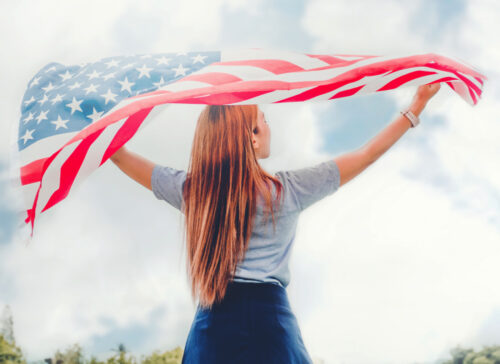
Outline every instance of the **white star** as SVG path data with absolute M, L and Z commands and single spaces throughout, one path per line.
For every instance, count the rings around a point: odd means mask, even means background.
M 100 73 L 95 70 L 94 69 L 93 73 L 87 75 L 89 78 L 90 81 L 91 79 L 100 77 Z
M 98 112 L 96 110 L 94 106 L 93 109 L 93 113 L 88 115 L 87 114 L 87 118 L 90 118 L 92 121 L 93 122 L 100 119 L 102 114 L 104 113 L 104 111 Z
M 47 73 L 56 69 L 56 68 L 57 67 L 53 66 L 49 68 L 45 71 Z
M 136 68 L 136 70 L 140 72 L 140 74 L 138 78 L 140 78 L 145 75 L 146 76 L 149 78 L 150 78 L 149 72 L 154 68 L 147 68 L 145 64 L 144 64 L 142 68 Z
M 112 60 L 106 63 L 105 63 L 109 69 L 111 67 L 116 67 L 118 64 L 119 63 L 115 60 Z
M 126 76 L 124 81 L 118 81 L 118 83 L 122 86 L 120 91 L 122 91 L 127 90 L 130 94 L 132 93 L 131 88 L 135 83 L 133 83 L 129 82 L 127 77 Z
M 181 65 L 183 64 L 179 64 L 178 68 L 173 70 L 177 71 L 176 72 L 176 73 L 174 77 L 175 77 L 182 74 L 184 76 L 186 71 L 190 68 L 185 68 Z
M 107 92 L 108 93 L 100 95 L 102 96 L 106 99 L 105 102 L 105 106 L 111 99 L 114 102 L 116 102 L 115 97 L 117 94 L 112 93 L 110 89 L 109 88 Z
M 63 120 L 62 119 L 59 114 L 58 117 L 58 119 L 54 121 L 52 121 L 50 122 L 56 125 L 56 129 L 54 130 L 58 130 L 61 126 L 62 127 L 67 129 L 66 123 L 70 120 Z
M 33 102 L 34 100 L 35 102 L 35 98 L 33 96 L 28 100 L 27 100 L 23 102 L 27 105 Z
M 34 119 L 33 118 L 34 114 L 30 112 L 29 111 L 29 115 L 23 120 L 25 124 L 30 121 Z
M 50 84 L 45 87 L 42 87 L 42 88 L 45 92 L 49 92 L 50 90 L 54 89 L 54 87 L 51 82 L 48 83 Z
M 40 105 L 44 105 L 42 104 L 48 100 L 48 98 L 46 94 L 45 93 L 43 99 L 36 101 L 40 103 Z
M 31 88 L 33 86 L 38 84 L 41 77 L 36 77 L 36 79 L 35 77 L 31 83 L 30 82 L 29 88 Z
M 24 144 L 26 144 L 26 141 L 30 139 L 35 139 L 32 137 L 32 133 L 36 130 L 34 129 L 30 130 L 26 130 L 26 133 L 19 139 L 24 139 Z
M 36 119 L 37 119 L 37 125 L 43 120 L 48 119 L 47 116 L 46 116 L 49 111 L 50 110 L 45 110 L 47 111 L 40 111 L 40 113 Z
M 83 99 L 78 101 L 76 100 L 74 96 L 73 95 L 73 99 L 71 103 L 64 105 L 71 108 L 72 109 L 71 114 L 71 115 L 73 114 L 75 110 L 81 111 L 82 113 L 82 108 L 81 110 L 80 105 L 83 101 Z
M 168 62 L 172 59 L 168 58 L 165 58 L 167 57 L 163 56 L 160 58 L 156 59 L 158 63 L 156 64 L 158 65 L 163 64 L 168 65 Z
M 60 77 L 62 77 L 62 81 L 66 81 L 66 80 L 71 78 L 72 77 L 72 73 L 71 75 L 68 70 L 65 71 L 67 72 L 63 74 L 59 74 Z
M 130 63 L 122 67 L 123 69 L 131 67 L 136 63 Z
M 163 85 L 164 83 L 165 85 L 165 82 L 162 76 L 160 80 L 160 81 L 152 84 L 155 85 L 157 87 L 159 87 Z
M 115 77 L 114 72 L 108 74 L 103 76 L 104 80 L 109 80 L 107 79 Z
M 97 88 L 96 88 L 97 86 L 92 83 L 93 84 L 91 84 L 86 88 L 83 89 L 86 91 L 86 95 L 91 92 L 97 92 Z
M 193 64 L 199 62 L 203 64 L 205 63 L 204 60 L 207 56 L 201 56 L 199 53 L 198 55 L 194 57 L 190 57 L 193 59 Z
M 69 86 L 69 89 L 74 90 L 72 89 L 78 88 L 82 85 L 78 82 L 75 82 L 73 85 Z
M 51 101 L 53 105 L 57 102 L 60 101 L 62 101 L 62 96 L 64 96 L 64 93 L 63 95 L 57 94 Z

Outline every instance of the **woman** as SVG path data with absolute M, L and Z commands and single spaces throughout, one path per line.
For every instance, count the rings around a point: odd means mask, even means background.
M 258 160 L 270 157 L 270 130 L 263 112 L 255 105 L 210 105 L 205 107 L 199 117 L 194 137 L 188 172 L 156 164 L 122 147 L 111 158 L 120 169 L 136 181 L 152 191 L 157 198 L 164 200 L 184 213 L 187 253 L 187 266 L 193 300 L 199 299 L 195 316 L 186 342 L 182 363 L 313 363 L 304 345 L 298 323 L 289 303 L 286 290 L 290 278 L 288 265 L 298 217 L 305 208 L 333 193 L 379 158 L 388 149 L 411 127 L 418 124 L 418 117 L 428 101 L 440 88 L 440 83 L 419 87 L 409 108 L 410 112 L 400 116 L 360 149 L 307 168 L 278 172 L 271 176 L 259 166 Z

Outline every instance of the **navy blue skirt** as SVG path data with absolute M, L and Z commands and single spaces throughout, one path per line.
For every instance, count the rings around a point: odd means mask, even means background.
M 313 364 L 305 347 L 298 324 L 297 320 L 291 309 L 285 287 L 272 283 L 248 283 L 231 281 L 222 302 L 213 305 L 211 309 L 202 309 L 199 304 L 186 341 L 182 364 L 219 364 L 234 363 L 243 364 L 247 363 L 288 364 Z

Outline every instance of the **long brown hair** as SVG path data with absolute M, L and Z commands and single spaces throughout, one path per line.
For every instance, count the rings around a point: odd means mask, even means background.
M 220 302 L 225 295 L 227 284 L 234 276 L 238 262 L 243 260 L 252 230 L 256 211 L 256 199 L 258 194 L 262 195 L 267 206 L 265 219 L 271 211 L 274 230 L 275 222 L 273 203 L 281 200 L 283 186 L 279 180 L 262 169 L 258 162 L 252 143 L 253 125 L 257 125 L 258 109 L 257 105 L 207 105 L 199 116 L 194 136 L 188 171 L 183 190 L 183 209 L 185 220 L 184 238 L 186 238 L 188 276 L 191 284 L 191 294 L 194 301 L 198 294 L 200 307 L 209 308 L 215 302 Z M 271 184 L 276 186 L 277 198 L 272 202 Z

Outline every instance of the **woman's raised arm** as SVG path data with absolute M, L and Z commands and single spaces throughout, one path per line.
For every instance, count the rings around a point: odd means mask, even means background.
M 399 115 L 392 123 L 387 126 L 373 138 L 361 148 L 353 152 L 347 153 L 334 158 L 339 168 L 340 176 L 340 184 L 341 186 L 356 176 L 374 162 L 402 137 L 401 136 L 413 125 L 404 115 Z M 429 100 L 440 88 L 440 82 L 428 85 L 423 85 L 419 87 L 415 95 L 409 108 L 415 116 L 419 116 Z
M 155 163 L 135 153 L 128 150 L 123 146 L 115 152 L 110 158 L 121 170 L 131 178 L 150 190 L 152 189 L 151 184 L 151 178 Z

